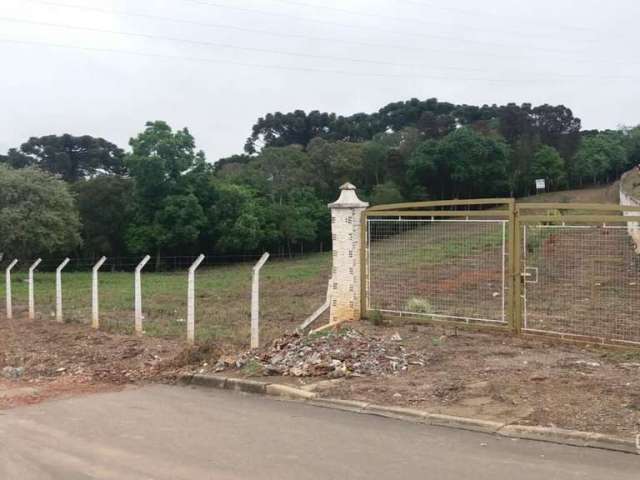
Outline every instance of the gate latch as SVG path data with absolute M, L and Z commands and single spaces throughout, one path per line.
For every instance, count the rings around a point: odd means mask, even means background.
M 538 267 L 525 267 L 524 273 L 523 274 L 524 282 L 526 283 L 537 284 L 538 282 L 539 271 Z

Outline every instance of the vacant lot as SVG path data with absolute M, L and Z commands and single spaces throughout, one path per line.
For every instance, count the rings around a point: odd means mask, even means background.
M 327 254 L 313 254 L 300 259 L 288 260 L 271 259 L 261 271 L 261 313 L 263 338 L 267 341 L 295 327 L 324 302 L 329 274 L 331 257 Z M 248 345 L 250 317 L 251 262 L 227 266 L 207 266 L 198 270 L 196 280 L 196 341 L 201 342 L 213 339 L 242 346 Z M 177 338 L 186 336 L 186 323 L 187 275 L 186 270 L 178 272 L 142 273 L 144 329 L 148 336 Z M 133 273 L 104 271 L 99 274 L 101 328 L 118 333 L 133 333 Z M 63 273 L 63 306 L 65 320 L 69 322 L 91 323 L 91 275 L 89 271 Z M 54 321 L 55 303 L 55 274 L 51 272 L 38 272 L 35 276 L 35 301 L 38 318 Z M 27 295 L 26 271 L 18 271 L 13 274 L 13 294 L 16 318 L 26 317 Z M 4 281 L 0 287 L 0 298 L 4 299 Z
M 229 369 L 229 373 L 250 376 L 281 371 L 287 376 L 268 376 L 267 381 L 292 383 L 315 390 L 323 396 L 422 409 L 432 412 L 519 424 L 553 426 L 571 429 L 608 433 L 630 438 L 640 431 L 640 350 L 605 349 L 590 345 L 575 345 L 544 339 L 496 333 L 486 333 L 422 324 L 391 323 L 379 327 L 361 321 L 340 333 L 301 339 L 289 338 L 242 359 L 244 366 L 239 370 Z

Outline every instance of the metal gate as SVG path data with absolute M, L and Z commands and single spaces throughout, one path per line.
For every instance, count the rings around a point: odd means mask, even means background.
M 514 205 L 512 200 L 493 199 L 476 201 L 426 202 L 373 207 L 365 213 L 366 247 L 364 260 L 366 275 L 364 286 L 365 310 L 401 316 L 421 316 L 450 321 L 475 322 L 506 325 L 508 321 L 510 282 L 508 274 L 512 252 L 510 225 Z
M 640 345 L 640 253 L 640 212 L 640 208 L 613 205 L 529 203 L 516 203 L 511 199 L 482 199 L 398 204 L 373 207 L 365 211 L 363 225 L 364 244 L 363 255 L 362 308 L 364 312 L 378 311 L 387 315 L 421 317 L 438 321 L 472 323 L 508 327 L 517 332 L 553 335 L 571 339 Z
M 638 227 L 621 214 L 626 207 L 598 205 L 532 204 L 518 206 L 518 220 L 522 234 L 522 329 L 526 332 L 549 334 L 573 339 L 613 343 L 640 344 L 640 258 L 632 236 L 638 233 Z M 548 213 L 540 219 L 542 211 Z

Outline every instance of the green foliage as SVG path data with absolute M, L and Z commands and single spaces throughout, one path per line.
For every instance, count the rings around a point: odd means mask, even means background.
M 368 317 L 367 318 L 372 324 L 376 326 L 380 326 L 384 325 L 384 319 L 380 311 L 378 310 L 373 310 L 368 313 Z
M 410 158 L 408 172 L 409 182 L 415 186 L 424 188 L 428 191 L 438 192 L 444 198 L 475 197 L 484 195 L 493 196 L 507 193 L 510 187 L 508 174 L 509 160 L 509 147 L 504 141 L 480 134 L 469 128 L 460 128 L 439 141 L 427 140 L 417 147 Z
M 75 192 L 82 225 L 83 249 L 91 256 L 98 257 L 103 255 L 112 256 L 122 256 L 126 249 L 125 240 L 125 234 L 130 216 L 133 212 L 133 191 L 134 185 L 131 179 L 118 176 L 101 175 L 91 179 L 79 181 L 72 185 L 72 190 Z
M 21 145 L 20 150 L 10 150 L 5 162 L 14 167 L 21 168 L 28 166 L 38 167 L 48 172 L 59 175 L 66 181 L 73 182 L 101 173 L 121 175 L 125 173 L 123 165 L 124 152 L 115 145 L 101 138 L 95 138 L 87 135 L 78 137 L 66 134 L 60 136 L 56 135 L 51 135 L 40 137 L 33 137 Z
M 34 168 L 13 169 L 0 165 L 0 250 L 10 257 L 17 257 L 27 259 L 38 256 L 71 251 L 81 244 L 79 215 L 73 197 L 65 183 L 51 175 Z
M 396 184 L 392 180 L 384 183 L 376 185 L 373 189 L 373 191 L 369 202 L 373 205 L 400 203 L 404 200 L 401 192 Z
M 550 146 L 542 145 L 536 152 L 532 160 L 530 171 L 530 185 L 537 179 L 545 179 L 548 186 L 553 190 L 558 190 L 566 185 L 566 171 L 564 161 L 556 149 Z
M 174 132 L 169 125 L 161 121 L 147 123 L 144 131 L 130 141 L 132 151 L 126 158 L 126 164 L 135 183 L 134 195 L 135 199 L 135 212 L 126 236 L 129 249 L 137 253 L 156 251 L 159 255 L 162 249 L 181 247 L 182 251 L 192 251 L 206 223 L 204 209 L 193 192 L 197 189 L 198 174 L 205 171 L 203 152 L 196 152 L 194 139 L 186 128 Z
M 435 311 L 431 303 L 426 299 L 413 297 L 408 300 L 404 309 L 408 312 L 414 313 L 431 314 Z
M 584 138 L 576 155 L 573 167 L 573 175 L 581 185 L 586 180 L 595 183 L 606 181 L 616 178 L 628 167 L 627 158 L 627 152 L 624 145 L 625 141 L 624 137 L 621 132 L 603 132 L 593 135 L 589 135 Z
M 613 180 L 640 160 L 640 127 L 611 131 L 580 131 L 581 123 L 565 105 L 457 105 L 432 99 L 413 99 L 388 104 L 377 111 L 344 116 L 318 111 L 267 114 L 256 122 L 242 154 L 221 159 L 215 164 L 208 164 L 188 129 L 174 130 L 164 121 L 149 122 L 142 133 L 131 139 L 128 155 L 111 142 L 90 136 L 52 135 L 31 139 L 0 157 L 0 163 L 20 169 L 34 167 L 54 173 L 73 185 L 83 225 L 84 252 L 90 255 L 118 256 L 127 253 L 177 255 L 229 253 L 256 253 L 266 250 L 281 254 L 330 246 L 330 217 L 326 204 L 335 200 L 341 184 L 348 181 L 358 186 L 359 195 L 375 205 L 427 199 L 466 198 L 530 194 L 535 178 L 545 178 L 551 190 Z

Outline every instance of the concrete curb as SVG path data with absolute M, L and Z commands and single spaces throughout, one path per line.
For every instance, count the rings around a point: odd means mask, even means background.
M 467 430 L 498 435 L 503 437 L 547 442 L 580 447 L 596 448 L 640 455 L 640 449 L 635 441 L 592 432 L 585 432 L 537 426 L 516 425 L 478 419 L 437 414 L 408 408 L 377 405 L 359 401 L 321 398 L 315 393 L 286 385 L 219 376 L 197 374 L 192 376 L 187 374 L 181 378 L 181 383 L 205 387 L 239 391 L 304 401 L 309 404 L 315 406 L 397 419 L 434 426 Z

